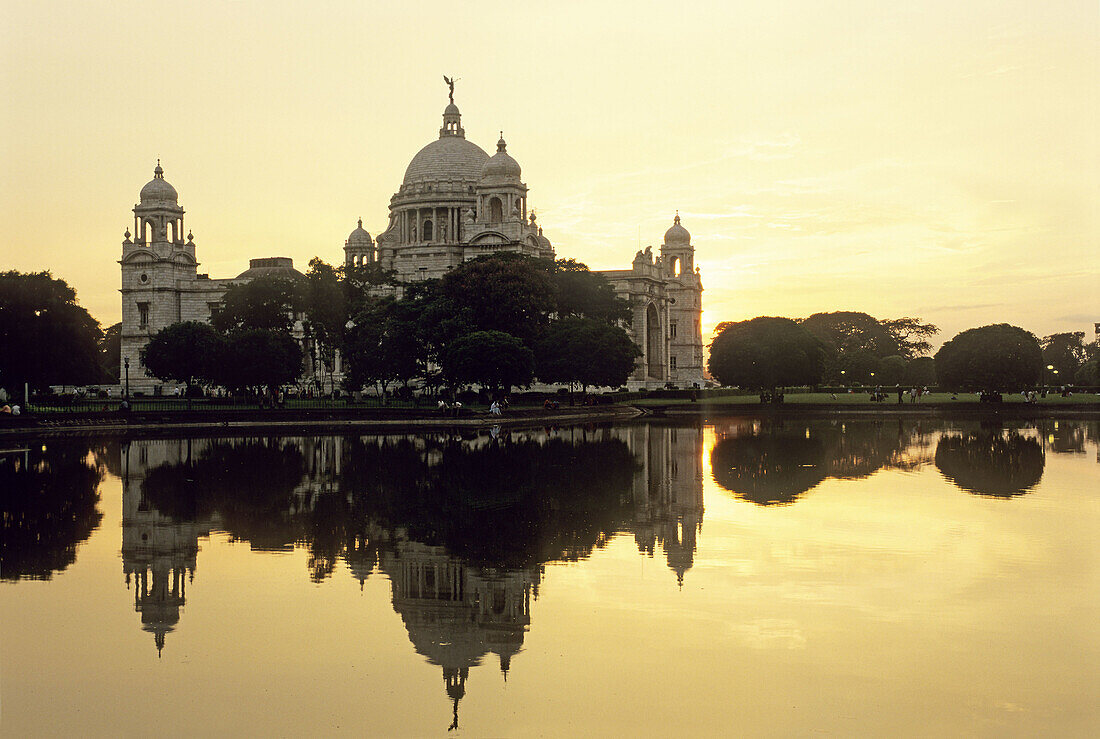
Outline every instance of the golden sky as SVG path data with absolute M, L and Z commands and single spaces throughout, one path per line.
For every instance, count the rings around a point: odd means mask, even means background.
M 120 318 L 118 257 L 132 208 L 158 157 L 179 194 L 203 270 L 213 277 L 234 277 L 256 256 L 292 256 L 300 269 L 315 255 L 339 263 L 344 240 L 361 216 L 372 235 L 385 227 L 388 202 L 415 151 L 436 138 L 447 93 L 442 74 L 459 77 L 455 93 L 468 138 L 491 152 L 501 128 L 531 190 L 529 200 L 560 256 L 578 258 L 594 268 L 626 268 L 639 246 L 658 245 L 677 208 L 693 237 L 704 282 L 705 327 L 764 314 L 800 317 L 822 310 L 860 310 L 883 318 L 915 314 L 942 326 L 941 341 L 968 327 L 1007 320 L 1039 334 L 1085 329 L 1100 319 L 1100 5 L 1096 2 L 815 2 L 602 3 L 304 2 L 165 3 L 5 2 L 0 30 L 0 219 L 5 227 L 0 268 L 50 271 L 75 286 L 82 304 L 107 326 Z

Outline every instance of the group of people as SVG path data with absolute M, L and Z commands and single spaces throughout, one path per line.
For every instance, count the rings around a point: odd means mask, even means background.
M 2 406 L 0 406 L 0 413 L 4 414 L 8 414 L 14 416 L 18 416 L 21 412 L 21 408 L 18 404 L 12 405 L 5 404 Z

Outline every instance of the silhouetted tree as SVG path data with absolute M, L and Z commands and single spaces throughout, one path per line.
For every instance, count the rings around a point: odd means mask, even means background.
M 789 318 L 761 317 L 743 322 L 726 324 L 712 342 L 708 367 L 712 376 L 724 385 L 733 385 L 749 388 L 775 388 L 779 386 L 810 385 L 821 382 L 828 350 L 824 342 Z
M 542 339 L 536 346 L 536 374 L 544 383 L 580 383 L 583 392 L 590 386 L 617 387 L 625 383 L 633 370 L 637 358 L 642 353 L 622 328 L 596 319 L 571 317 L 553 322 Z
M 44 390 L 50 385 L 96 383 L 101 377 L 98 343 L 102 335 L 99 325 L 77 302 L 75 291 L 64 280 L 52 278 L 50 272 L 28 273 L 0 271 L 0 386 L 15 394 L 21 394 L 25 382 L 33 389 Z
M 1035 336 L 1021 328 L 1005 324 L 996 324 L 964 331 L 945 344 L 935 355 L 936 372 L 939 384 L 947 389 L 960 390 L 1012 391 L 1036 385 L 1040 381 L 1042 370 L 1042 351 Z
M 478 331 L 456 339 L 449 347 L 443 361 L 443 373 L 456 384 L 481 384 L 493 389 L 502 389 L 506 391 L 509 387 L 528 385 L 533 378 L 534 360 L 533 352 L 518 338 L 500 331 Z
M 226 352 L 223 346 L 224 340 L 208 323 L 190 321 L 176 323 L 165 327 L 152 336 L 146 346 L 141 349 L 141 361 L 150 375 L 164 381 L 177 381 L 188 385 L 207 382 L 217 373 L 215 362 Z

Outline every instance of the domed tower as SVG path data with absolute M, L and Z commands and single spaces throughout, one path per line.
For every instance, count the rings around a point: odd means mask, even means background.
M 356 229 L 352 231 L 345 243 L 344 249 L 346 266 L 364 266 L 375 261 L 374 243 L 370 235 L 362 226 L 362 219 L 360 218 Z
M 701 332 L 702 286 L 699 272 L 694 263 L 694 247 L 691 242 L 691 235 L 681 224 L 678 212 L 672 226 L 666 231 L 660 251 L 660 261 L 669 301 L 669 322 L 668 331 L 669 343 L 668 374 L 670 381 L 687 386 L 701 386 L 704 380 L 702 336 Z
M 506 143 L 501 132 L 501 137 L 497 143 L 497 152 L 482 165 L 477 191 L 478 201 L 476 222 L 480 227 L 512 231 L 504 225 L 523 227 L 526 217 L 526 204 L 527 188 L 521 180 L 521 168 L 517 161 L 507 153 Z
M 184 320 L 185 305 L 180 296 L 179 285 L 196 281 L 197 267 L 195 245 L 190 234 L 184 239 L 183 209 L 179 206 L 177 190 L 164 179 L 164 172 L 158 159 L 153 178 L 140 191 L 140 202 L 133 207 L 135 232 L 132 239 L 128 229 L 124 236 L 121 267 L 122 319 L 121 344 L 122 363 L 130 362 L 130 385 L 132 390 L 151 391 L 154 381 L 140 368 L 140 351 L 152 335 L 169 324 Z M 120 366 L 120 378 L 126 370 Z

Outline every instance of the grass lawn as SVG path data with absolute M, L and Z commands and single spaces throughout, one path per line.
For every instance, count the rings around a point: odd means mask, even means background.
M 887 406 L 898 406 L 896 394 L 890 395 L 884 403 L 871 403 L 869 393 L 836 394 L 835 398 L 827 393 L 787 393 L 784 398 L 784 405 L 803 404 L 822 404 L 844 406 L 866 406 L 872 408 Z M 930 393 L 923 396 L 919 404 L 911 404 L 906 393 L 903 405 L 907 406 L 932 404 L 977 403 L 979 399 L 977 393 L 960 393 L 954 401 L 950 393 Z M 1077 394 L 1064 398 L 1056 394 L 1048 394 L 1047 398 L 1038 398 L 1035 405 L 1040 406 L 1072 405 L 1090 403 L 1100 403 L 1100 394 Z M 716 396 L 708 398 L 702 396 L 696 404 L 717 405 L 761 405 L 757 394 Z M 645 406 L 692 405 L 690 399 L 654 398 L 629 401 L 633 405 Z M 1003 403 L 1008 404 L 1024 404 L 1024 398 L 1018 394 L 1005 394 Z

